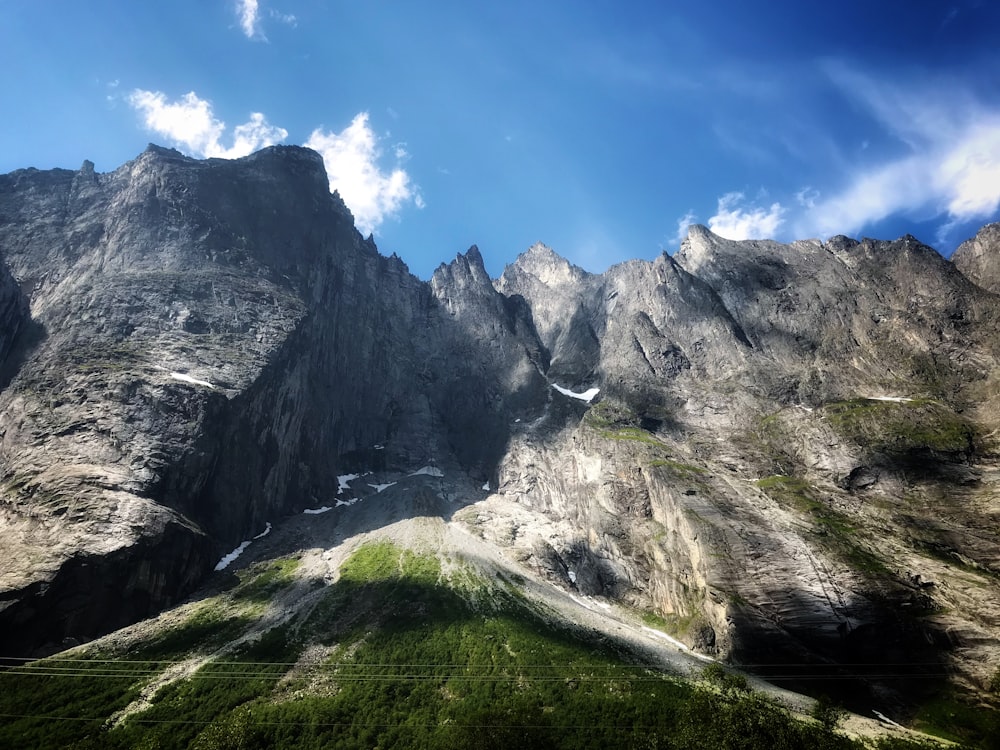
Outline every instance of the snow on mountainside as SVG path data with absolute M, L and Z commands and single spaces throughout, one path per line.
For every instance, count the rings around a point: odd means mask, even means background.
M 192 595 L 226 559 L 231 570 L 273 550 L 277 536 L 313 560 L 312 541 L 337 558 L 347 537 L 426 518 L 450 541 L 472 533 L 477 553 L 547 589 L 572 612 L 644 612 L 693 655 L 752 666 L 794 689 L 817 690 L 816 675 L 801 675 L 803 663 L 822 670 L 823 688 L 897 716 L 947 687 L 986 701 L 1000 667 L 1000 477 L 996 438 L 1000 425 L 1000 302 L 990 281 L 1000 244 L 989 226 L 950 263 L 918 240 L 728 241 L 694 225 L 676 256 L 624 263 L 591 275 L 537 244 L 492 280 L 475 246 L 422 282 L 356 232 L 349 212 L 328 189 L 321 159 L 305 148 L 275 147 L 242 159 L 197 161 L 154 146 L 113 173 L 23 170 L 0 177 L 0 253 L 10 273 L 0 273 L 0 384 L 0 551 L 10 563 L 0 574 L 0 630 L 11 656 L 50 652 L 152 616 Z M 644 647 L 669 641 L 639 628 Z M 317 587 L 338 574 L 332 565 L 317 572 Z M 272 522 L 276 533 L 252 539 Z

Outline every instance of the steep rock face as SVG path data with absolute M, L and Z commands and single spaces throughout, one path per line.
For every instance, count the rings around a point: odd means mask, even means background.
M 2 374 L 5 370 L 2 365 L 13 344 L 22 328 L 28 321 L 27 304 L 16 281 L 11 275 L 7 267 L 3 265 L 0 269 L 0 379 L 5 379 Z
M 478 248 L 473 246 L 468 252 L 436 270 L 429 284 L 442 321 L 434 328 L 443 334 L 425 342 L 428 366 L 437 374 L 431 397 L 456 440 L 453 446 L 457 456 L 477 478 L 489 479 L 506 450 L 510 425 L 516 419 L 532 419 L 540 412 L 547 400 L 547 384 L 543 374 L 549 364 L 547 354 L 538 337 L 529 308 L 521 300 L 506 297 L 496 291 L 486 271 Z
M 940 369 L 952 369 L 946 357 L 962 344 L 970 322 L 985 323 L 983 316 L 995 315 L 993 304 L 952 269 L 936 252 L 908 236 L 891 243 L 868 240 L 860 242 L 834 237 L 830 242 L 806 241 L 785 245 L 767 241 L 735 242 L 717 237 L 702 227 L 693 227 L 676 260 L 716 290 L 768 366 L 756 370 L 755 379 L 764 396 L 810 404 L 857 394 L 859 389 L 877 387 L 891 392 L 925 387 L 928 369 L 938 368 L 934 357 L 941 359 Z
M 550 378 L 573 385 L 579 385 L 593 377 L 599 355 L 600 345 L 597 332 L 593 329 L 595 308 L 599 305 L 599 279 L 570 264 L 544 245 L 537 243 L 520 256 L 515 263 L 507 267 L 496 283 L 497 290 L 510 298 L 520 297 L 528 303 L 538 334 L 550 357 L 548 372 Z
M 918 241 L 731 242 L 695 226 L 677 256 L 622 263 L 597 276 L 574 267 L 543 246 L 534 246 L 491 282 L 475 246 L 422 282 L 355 232 L 349 212 L 328 188 L 320 157 L 307 149 L 273 148 L 237 161 L 198 161 L 152 146 L 114 173 L 26 170 L 0 177 L 0 249 L 14 276 L 0 281 L 0 356 L 7 346 L 0 397 L 0 550 L 11 563 L 0 573 L 0 631 L 12 650 L 24 652 L 95 634 L 154 611 L 190 590 L 221 555 L 283 514 L 333 500 L 341 473 L 440 466 L 499 489 L 494 505 L 470 515 L 479 533 L 567 588 L 657 612 L 689 646 L 745 663 L 892 662 L 947 663 L 968 685 L 987 680 L 1000 637 L 1000 544 L 994 438 L 1000 419 L 999 299 Z
M 329 499 L 337 491 L 337 473 L 455 462 L 488 477 L 504 448 L 508 409 L 531 411 L 544 388 L 532 359 L 541 351 L 525 312 L 486 287 L 492 299 L 470 327 L 469 314 L 457 319 L 441 300 L 472 310 L 480 292 L 445 278 L 433 289 L 411 276 L 400 259 L 383 257 L 355 231 L 347 208 L 329 193 L 321 157 L 307 149 L 276 147 L 239 160 L 198 161 L 154 146 L 112 174 L 96 175 L 88 162 L 79 172 L 23 170 L 0 178 L 0 249 L 29 300 L 31 318 L 9 358 L 10 383 L 0 398 L 0 451 L 5 555 L 15 562 L 3 571 L 1 624 L 14 650 L 58 642 L 61 636 L 83 638 L 157 609 L 189 590 L 223 553 L 282 513 Z M 111 608 L 102 596 L 65 596 L 86 580 L 85 590 L 126 591 L 124 602 Z M 10 287 L 4 284 L 3 310 L 12 311 Z M 482 425 L 490 425 L 490 441 L 481 440 Z
M 999 612 L 985 603 L 996 587 L 984 580 L 979 595 L 932 558 L 960 554 L 993 571 L 999 550 L 996 533 L 983 533 L 984 524 L 996 524 L 991 448 L 973 437 L 996 429 L 994 374 L 998 358 L 994 298 L 971 284 L 936 253 L 908 236 L 892 242 L 835 239 L 788 244 L 727 241 L 695 226 L 677 257 L 622 263 L 599 277 L 552 275 L 553 298 L 568 300 L 561 322 L 552 310 L 545 330 L 571 330 L 570 320 L 583 312 L 601 347 L 577 379 L 601 387 L 602 402 L 588 408 L 555 396 L 546 418 L 513 435 L 501 470 L 501 491 L 536 514 L 539 533 L 520 553 L 527 562 L 589 594 L 607 595 L 652 608 L 682 626 L 679 632 L 690 643 L 744 662 L 789 663 L 871 661 L 920 657 L 929 665 L 950 653 L 960 641 L 969 649 L 956 667 L 970 684 L 983 684 L 977 659 L 990 658 L 980 622 L 994 621 Z M 537 251 L 519 258 L 497 285 L 534 305 L 546 303 Z M 964 601 L 960 618 L 933 614 L 944 602 Z M 500 540 L 510 537 L 504 521 L 483 521 Z M 935 578 L 934 592 L 912 583 Z M 520 524 L 518 533 L 525 541 L 532 535 Z
M 951 259 L 954 265 L 968 278 L 981 287 L 995 293 L 1000 293 L 1000 223 L 994 223 L 985 226 L 972 238 L 962 243 L 955 251 Z

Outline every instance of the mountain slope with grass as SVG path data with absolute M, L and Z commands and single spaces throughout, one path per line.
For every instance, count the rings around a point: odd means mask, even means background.
M 926 738 L 828 708 L 681 650 L 652 615 L 568 593 L 505 558 L 499 550 L 477 537 L 460 517 L 475 511 L 478 502 L 459 509 L 442 495 L 464 492 L 477 497 L 475 488 L 445 478 L 429 480 L 424 476 L 398 478 L 394 487 L 320 514 L 304 514 L 275 526 L 271 534 L 253 543 L 190 601 L 155 618 L 47 659 L 12 666 L 0 675 L 0 712 L 5 715 L 0 741 L 21 747 L 404 747 L 638 747 L 689 748 L 751 742 L 782 747 L 854 748 L 870 740 L 876 747 L 922 747 Z
M 625 745 L 684 746 L 691 706 L 725 715 L 752 704 L 792 746 L 815 729 L 763 706 L 764 695 L 808 715 L 813 700 L 989 747 L 1000 701 L 1000 337 L 1000 301 L 988 280 L 1000 248 L 989 226 L 951 263 L 917 240 L 729 241 L 695 225 L 676 256 L 626 262 L 592 275 L 537 244 L 492 280 L 475 245 L 422 282 L 358 234 L 339 196 L 329 193 L 321 159 L 308 149 L 275 147 L 242 159 L 199 161 L 153 146 L 113 173 L 23 170 L 0 177 L 0 252 L 10 273 L 0 276 L 0 554 L 0 634 L 12 687 L 3 712 L 16 719 L 8 736 L 119 744 L 276 742 L 304 725 L 301 744 L 328 742 L 342 729 L 348 745 L 392 744 L 409 725 L 415 746 L 461 746 L 476 727 L 533 728 L 540 744 L 608 738 L 593 726 L 633 731 Z M 748 674 L 761 696 L 726 683 L 704 690 L 675 679 L 723 666 Z M 91 685 L 57 711 L 74 679 Z M 108 678 L 94 689 L 82 668 Z

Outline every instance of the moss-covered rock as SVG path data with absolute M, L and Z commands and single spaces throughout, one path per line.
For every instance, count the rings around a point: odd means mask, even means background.
M 974 452 L 978 438 L 973 424 L 947 407 L 935 401 L 924 399 L 893 401 L 861 398 L 827 404 L 824 408 L 824 415 L 832 427 L 845 438 L 855 443 L 870 453 L 897 455 L 932 452 L 940 454 L 967 455 Z

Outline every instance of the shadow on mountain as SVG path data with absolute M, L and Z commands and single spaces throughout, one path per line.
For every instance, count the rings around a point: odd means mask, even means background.
M 949 677 L 949 651 L 956 646 L 945 632 L 920 619 L 921 612 L 911 601 L 879 599 L 866 604 L 866 611 L 857 611 L 840 621 L 831 619 L 829 612 L 810 616 L 817 603 L 807 595 L 784 591 L 772 593 L 774 599 L 782 601 L 789 620 L 782 623 L 779 614 L 768 620 L 744 604 L 730 610 L 736 626 L 732 662 L 785 688 L 816 697 L 825 696 L 858 713 L 869 714 L 874 709 L 899 715 L 907 713 L 931 697 L 940 694 Z
M 0 391 L 7 387 L 29 359 L 32 352 L 44 342 L 47 336 L 46 328 L 42 323 L 28 317 L 23 323 L 14 340 L 10 350 L 0 366 Z

